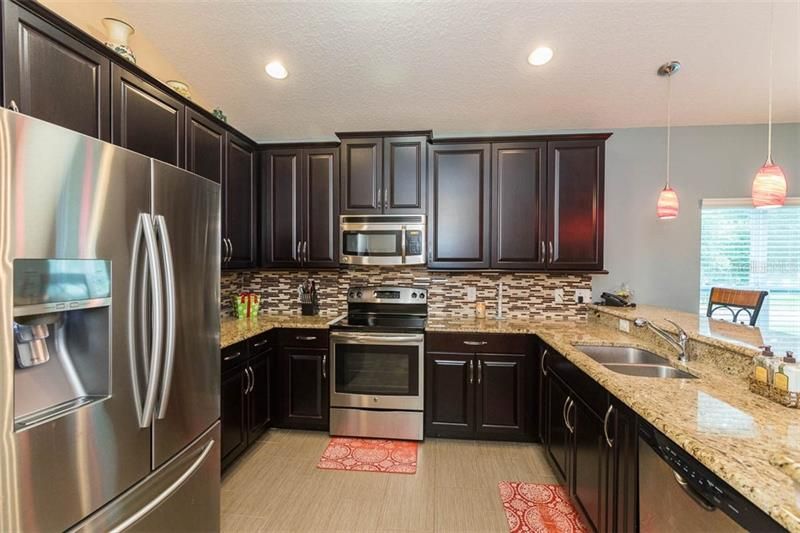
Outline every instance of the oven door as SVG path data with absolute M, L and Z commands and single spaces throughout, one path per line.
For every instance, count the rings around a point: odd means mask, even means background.
M 330 337 L 332 358 L 331 373 L 331 407 L 344 407 L 422 411 L 423 407 L 423 378 L 424 336 L 419 334 L 361 333 L 347 332 L 333 332 Z

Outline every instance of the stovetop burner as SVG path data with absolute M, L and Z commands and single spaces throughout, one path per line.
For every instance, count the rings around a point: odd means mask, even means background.
M 423 288 L 410 287 L 376 286 L 361 286 L 348 289 L 348 316 L 330 325 L 332 329 L 384 332 L 423 332 L 426 324 L 427 312 L 427 290 Z

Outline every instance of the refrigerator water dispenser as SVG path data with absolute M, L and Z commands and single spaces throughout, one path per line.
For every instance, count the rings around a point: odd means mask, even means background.
M 15 431 L 23 430 L 110 396 L 110 346 L 111 266 L 108 260 L 18 259 L 14 261 L 14 299 L 13 316 L 15 371 L 14 377 Z

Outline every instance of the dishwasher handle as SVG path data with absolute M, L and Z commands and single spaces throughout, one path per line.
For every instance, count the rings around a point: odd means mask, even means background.
M 676 482 L 687 495 L 689 496 L 699 505 L 705 510 L 711 512 L 715 511 L 717 508 L 703 496 L 692 487 L 688 483 L 679 473 L 673 470 L 672 472 Z

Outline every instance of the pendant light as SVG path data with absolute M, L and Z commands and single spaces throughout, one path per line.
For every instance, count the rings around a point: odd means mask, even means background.
M 657 203 L 657 215 L 659 219 L 666 220 L 673 219 L 677 217 L 679 210 L 679 202 L 677 194 L 670 186 L 670 165 L 671 133 L 671 77 L 680 70 L 681 64 L 677 61 L 672 61 L 660 66 L 657 72 L 659 76 L 666 76 L 668 84 L 667 109 L 667 126 L 666 181 L 664 189 L 660 192 Z
M 757 172 L 752 185 L 752 201 L 755 208 L 774 208 L 784 205 L 787 193 L 787 182 L 781 167 L 773 163 L 772 156 L 772 110 L 773 88 L 773 34 L 774 4 L 771 4 L 769 33 L 770 37 L 769 44 L 768 119 L 768 148 L 766 162 Z

